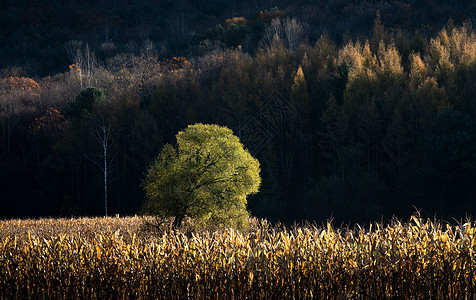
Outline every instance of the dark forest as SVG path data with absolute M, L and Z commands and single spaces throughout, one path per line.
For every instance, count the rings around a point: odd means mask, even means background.
M 104 215 L 104 186 L 108 185 L 108 214 L 133 215 L 139 212 L 146 198 L 142 184 L 147 169 L 166 143 L 173 143 L 178 132 L 195 123 L 217 124 L 229 127 L 261 165 L 262 186 L 259 193 L 247 200 L 251 215 L 287 223 L 333 219 L 339 223 L 363 223 L 388 219 L 394 216 L 406 218 L 417 210 L 424 216 L 448 219 L 472 216 L 476 208 L 476 1 L 394 1 L 388 0 L 252 1 L 211 0 L 111 1 L 17 1 L 6 1 L 0 12 L 0 218 Z

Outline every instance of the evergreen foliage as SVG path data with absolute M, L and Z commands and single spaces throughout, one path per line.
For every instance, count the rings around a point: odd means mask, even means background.
M 476 211 L 476 164 L 473 156 L 476 146 L 474 127 L 476 116 L 476 36 L 472 23 L 463 23 L 464 16 L 422 28 L 409 26 L 407 20 L 418 15 L 422 23 L 429 21 L 421 14 L 424 9 L 438 10 L 448 2 L 426 6 L 427 2 L 409 2 L 409 7 L 395 1 L 353 2 L 333 1 L 333 9 L 343 8 L 343 13 L 353 12 L 367 25 L 346 38 L 336 38 L 336 31 L 341 31 L 355 19 L 336 22 L 336 27 L 324 34 L 319 33 L 310 13 L 295 18 L 297 10 L 280 8 L 263 10 L 251 17 L 252 11 L 239 17 L 224 16 L 225 23 L 215 20 L 197 31 L 197 36 L 220 23 L 219 35 L 193 40 L 188 57 L 169 57 L 161 51 L 171 51 L 167 43 L 159 45 L 153 40 L 138 46 L 103 47 L 101 54 L 93 43 L 75 41 L 68 44 L 76 49 L 75 61 L 63 61 L 66 72 L 32 80 L 25 71 L 13 66 L 0 71 L 0 194 L 3 202 L 1 217 L 23 217 L 56 216 L 68 212 L 86 215 L 104 214 L 101 170 L 94 164 L 98 162 L 97 120 L 102 120 L 111 138 L 111 165 L 108 169 L 108 211 L 113 214 L 136 214 L 144 204 L 144 191 L 140 185 L 151 162 L 166 144 L 174 143 L 175 135 L 189 124 L 222 124 L 233 130 L 250 153 L 260 161 L 263 179 L 260 193 L 248 199 L 248 208 L 253 215 L 289 223 L 305 219 L 320 221 L 333 217 L 336 222 L 367 222 L 393 216 L 408 217 L 416 207 L 429 217 L 435 214 L 444 219 L 459 218 Z M 172 38 L 186 39 L 187 22 L 177 18 Z M 80 92 L 85 84 L 102 89 L 108 100 L 102 104 L 101 93 Z M 197 218 L 210 221 L 219 214 L 209 216 L 196 212 Z M 292 42 L 285 40 L 288 33 L 301 33 Z M 172 146 L 171 157 L 180 157 L 180 148 Z M 305 8 L 311 13 L 322 15 L 310 5 Z M 401 15 L 400 24 L 391 14 L 410 13 Z M 323 20 L 332 21 L 334 16 L 328 13 Z M 379 7 L 380 19 L 373 10 Z M 321 10 L 329 9 L 330 1 Z M 174 47 L 181 48 L 178 39 Z
M 68 104 L 65 109 L 65 115 L 73 117 L 78 118 L 87 114 L 93 112 L 94 108 L 99 105 L 104 104 L 106 98 L 103 90 L 99 88 L 93 87 L 88 87 L 81 90 L 80 94 L 77 96 L 75 101 Z

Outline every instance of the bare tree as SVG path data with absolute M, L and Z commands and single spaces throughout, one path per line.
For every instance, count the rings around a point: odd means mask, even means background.
M 83 44 L 83 42 L 78 40 L 71 40 L 64 44 L 64 47 L 66 51 L 71 62 L 76 63 L 76 55 L 78 50 L 82 48 Z
M 287 18 L 283 20 L 278 18 L 274 18 L 270 24 L 266 26 L 261 43 L 264 47 L 268 48 L 272 47 L 274 43 L 281 41 L 283 42 L 285 46 L 292 50 L 296 49 L 299 44 L 303 42 L 304 38 L 304 27 L 297 19 L 293 18 Z
M 101 146 L 101 155 L 96 155 L 96 159 L 92 158 L 87 155 L 84 156 L 90 161 L 96 165 L 102 170 L 104 183 L 105 211 L 105 216 L 108 216 L 108 177 L 111 172 L 111 167 L 117 153 L 111 153 L 114 143 L 114 137 L 111 131 L 111 126 L 110 122 L 105 119 L 104 115 L 100 115 L 99 119 L 93 120 L 94 129 L 92 134 Z
M 123 54 L 117 55 L 107 61 L 107 71 L 111 74 L 115 74 L 114 85 L 117 92 L 127 92 L 135 94 L 138 96 L 149 93 L 154 89 L 161 77 L 162 67 L 156 55 L 149 52 L 144 52 L 139 56 L 131 54 Z
M 278 18 L 272 20 L 270 24 L 266 26 L 261 43 L 263 47 L 267 48 L 271 48 L 273 44 L 274 43 L 282 39 L 283 35 L 281 20 Z
M 86 85 L 91 87 L 91 81 L 95 72 L 98 68 L 98 62 L 96 56 L 87 43 L 86 44 L 83 50 L 83 42 L 81 41 L 74 40 L 66 43 L 65 48 L 68 55 L 71 60 L 76 66 L 78 72 L 80 83 L 81 88 L 83 88 L 83 78 Z
M 286 41 L 287 45 L 289 49 L 294 50 L 299 44 L 303 42 L 303 27 L 297 19 L 293 18 L 286 18 L 282 23 L 283 31 L 284 35 L 283 36 Z

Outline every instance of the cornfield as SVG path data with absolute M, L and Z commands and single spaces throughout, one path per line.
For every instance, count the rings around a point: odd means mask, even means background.
M 414 217 L 406 224 L 395 220 L 388 226 L 374 224 L 367 228 L 335 228 L 331 225 L 320 227 L 310 225 L 296 226 L 290 229 L 271 225 L 265 221 L 252 220 L 252 229 L 244 233 L 230 229 L 218 231 L 185 232 L 166 230 L 159 234 L 140 230 L 142 220 L 138 217 L 102 218 L 15 220 L 0 221 L 0 299 L 312 299 L 418 299 L 422 298 L 441 299 L 475 299 L 476 281 L 476 230 L 473 223 L 450 225 Z

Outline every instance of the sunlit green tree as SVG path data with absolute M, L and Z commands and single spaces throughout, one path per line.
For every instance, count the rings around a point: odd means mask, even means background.
M 176 135 L 177 143 L 176 147 L 169 144 L 165 146 L 160 154 L 150 168 L 143 184 L 148 200 L 144 208 L 145 213 L 161 218 L 174 217 L 173 228 L 179 227 L 186 216 L 203 222 L 236 226 L 244 225 L 248 217 L 246 206 L 248 195 L 257 193 L 261 182 L 259 162 L 250 155 L 230 129 L 216 125 L 195 124 L 188 127 Z

